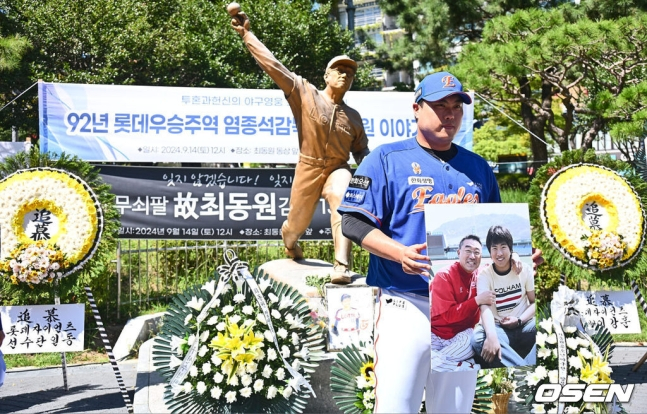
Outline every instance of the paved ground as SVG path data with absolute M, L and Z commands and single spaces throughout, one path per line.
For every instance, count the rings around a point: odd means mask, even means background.
M 69 391 L 65 391 L 62 372 L 62 368 L 30 369 L 11 370 L 7 373 L 4 386 L 0 388 L 0 413 L 128 413 L 110 364 L 98 364 L 69 366 L 67 374 Z M 131 360 L 119 364 L 120 370 L 132 401 L 137 373 L 137 361 Z
M 0 413 L 100 413 L 123 413 L 127 412 L 110 364 L 94 364 L 69 367 L 68 374 L 69 392 L 64 391 L 62 372 L 60 368 L 13 370 L 7 373 L 5 384 L 0 390 Z M 617 346 L 611 360 L 614 371 L 613 378 L 619 384 L 636 384 L 632 400 L 625 408 L 631 414 L 647 414 L 647 362 L 636 372 L 632 372 L 633 365 L 647 352 L 647 347 L 635 347 Z M 120 364 L 121 372 L 132 399 L 135 388 L 137 373 L 137 361 L 127 361 Z

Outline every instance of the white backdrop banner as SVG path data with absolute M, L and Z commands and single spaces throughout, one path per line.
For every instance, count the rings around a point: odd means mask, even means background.
M 176 87 L 70 84 L 39 82 L 40 143 L 41 151 L 74 154 L 87 161 L 260 163 L 296 163 L 298 159 L 298 138 L 293 116 L 281 90 L 196 88 Z M 416 124 L 412 110 L 413 92 L 361 92 L 351 91 L 346 94 L 346 103 L 361 114 L 371 150 L 382 144 L 415 136 Z M 466 106 L 463 127 L 454 141 L 470 149 L 474 105 Z

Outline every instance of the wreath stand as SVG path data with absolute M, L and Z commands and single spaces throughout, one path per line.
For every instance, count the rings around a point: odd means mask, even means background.
M 644 299 L 635 280 L 632 280 L 631 283 L 632 289 L 646 316 L 647 316 L 647 304 Z M 637 371 L 640 367 L 647 359 L 647 351 L 640 360 L 636 363 L 632 369 L 632 373 L 633 372 Z

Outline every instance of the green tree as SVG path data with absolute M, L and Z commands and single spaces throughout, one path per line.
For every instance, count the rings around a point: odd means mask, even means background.
M 550 10 L 536 9 L 519 11 L 511 15 L 495 18 L 485 25 L 482 42 L 470 44 L 463 48 L 458 60 L 459 64 L 451 70 L 470 88 L 500 104 L 523 120 L 524 126 L 540 139 L 532 138 L 532 150 L 535 161 L 547 160 L 547 148 L 545 142 L 549 138 L 558 144 L 562 151 L 574 148 L 577 136 L 581 137 L 581 147 L 590 148 L 593 141 L 615 124 L 628 122 L 644 112 L 645 101 L 640 93 L 644 88 L 644 67 L 647 62 L 647 14 L 636 11 L 633 16 L 610 20 L 591 20 L 585 16 L 586 9 L 567 5 Z
M 34 48 L 26 57 L 29 69 L 26 83 L 30 84 L 39 79 L 52 82 L 241 88 L 274 88 L 274 84 L 256 64 L 230 25 L 230 18 L 226 11 L 227 0 L 155 0 L 144 2 L 136 0 L 89 0 L 79 1 L 57 0 L 0 0 L 0 6 L 7 26 L 30 41 Z M 330 3 L 313 8 L 312 0 L 256 0 L 241 3 L 243 10 L 251 17 L 252 29 L 287 67 L 318 85 L 323 85 L 323 73 L 328 60 L 336 55 L 345 53 L 359 59 L 359 50 L 354 48 L 352 36 L 329 18 Z M 369 67 L 361 69 L 355 81 L 354 89 L 360 89 L 372 83 Z M 24 128 L 37 130 L 37 115 L 34 110 Z
M 474 130 L 474 138 L 473 151 L 488 160 L 496 162 L 500 155 L 528 155 L 530 149 L 528 135 L 518 128 L 515 132 L 513 128 L 507 128 L 499 126 L 498 122 L 492 120 L 487 122 L 480 128 Z

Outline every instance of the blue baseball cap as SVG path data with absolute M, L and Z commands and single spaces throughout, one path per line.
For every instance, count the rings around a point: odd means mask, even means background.
M 440 100 L 450 95 L 457 94 L 459 95 L 464 103 L 468 104 L 472 104 L 472 99 L 467 93 L 463 92 L 462 85 L 455 76 L 447 72 L 438 72 L 426 76 L 419 84 L 415 91 L 415 102 L 418 103 L 421 99 L 432 102 Z
M 341 301 L 344 301 L 346 299 L 351 299 L 351 296 L 350 295 L 345 293 L 345 295 L 344 293 L 341 297 Z

